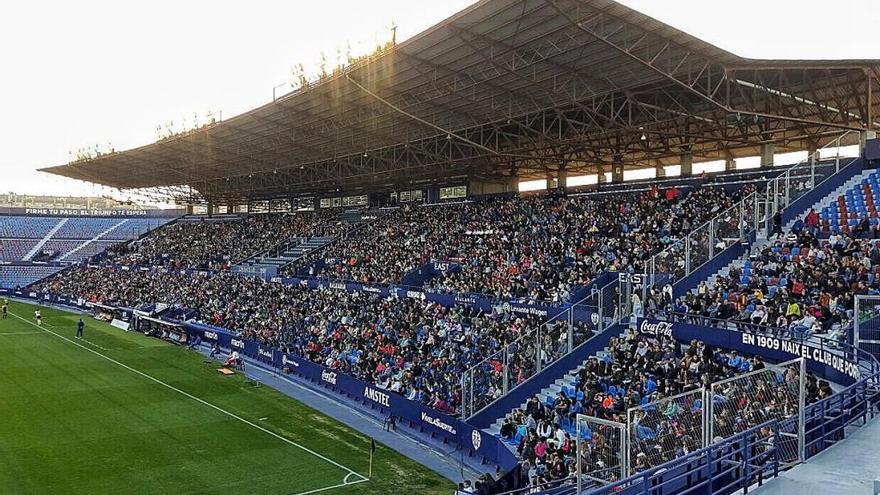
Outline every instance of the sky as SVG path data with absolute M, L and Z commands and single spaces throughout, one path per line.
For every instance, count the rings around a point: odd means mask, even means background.
M 290 80 L 291 69 L 299 63 L 315 67 L 323 51 L 331 62 L 350 42 L 355 49 L 387 35 L 390 25 L 397 25 L 398 41 L 408 38 L 471 4 L 473 0 L 345 0 L 299 1 L 154 0 L 149 2 L 81 0 L 75 2 L 49 0 L 38 2 L 2 2 L 0 11 L 0 193 L 121 196 L 105 188 L 37 172 L 36 168 L 67 163 L 71 151 L 86 147 L 127 149 L 155 141 L 157 125 L 204 117 L 210 110 L 227 118 L 271 101 L 273 88 Z M 880 9 L 875 0 L 814 1 L 810 0 L 622 0 L 627 5 L 735 53 L 754 58 L 880 58 L 880 48 L 875 34 L 880 21 Z

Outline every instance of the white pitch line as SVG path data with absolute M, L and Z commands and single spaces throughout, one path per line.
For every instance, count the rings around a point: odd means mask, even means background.
M 31 332 L 0 332 L 0 336 L 5 336 L 24 335 L 31 335 L 44 334 L 44 332 L 39 332 L 33 331 Z
M 80 337 L 75 337 L 75 338 L 92 346 L 100 349 L 106 351 L 111 351 L 115 349 L 106 348 L 92 342 L 84 338 Z M 33 323 L 28 320 L 25 320 L 21 317 L 10 312 L 14 316 L 25 321 L 38 328 L 43 329 L 45 327 L 58 328 L 54 325 L 51 325 L 44 322 L 38 325 Z M 39 332 L 31 332 L 34 333 L 41 333 Z M 53 331 L 49 333 L 54 333 Z
M 186 392 L 143 372 L 127 365 L 90 348 L 84 346 L 62 335 L 40 326 L 10 311 L 11 315 L 37 328 L 68 342 L 147 379 L 198 402 L 228 416 L 302 450 L 331 464 L 361 479 L 356 481 L 301 493 L 296 495 L 306 495 L 366 481 L 368 478 L 310 449 L 224 409 L 218 406 Z
M 292 380 L 282 375 L 276 374 L 266 370 L 258 366 L 251 366 L 249 370 L 255 369 L 265 374 L 270 375 L 275 378 L 286 382 L 291 385 L 300 389 L 305 392 L 312 394 L 324 400 L 332 402 L 343 407 L 346 407 L 336 400 L 326 395 L 323 395 L 308 387 L 302 384 Z M 441 451 L 432 449 L 428 447 L 409 436 L 399 433 L 398 438 L 409 441 L 422 449 L 436 456 L 443 458 L 447 455 Z M 364 420 L 380 427 L 384 427 L 382 422 L 355 409 L 351 409 L 347 412 L 359 416 Z
M 84 338 L 80 338 L 78 339 L 88 344 L 105 351 L 109 351 L 113 349 L 111 349 L 105 348 L 97 344 L 93 343 L 89 341 Z
M 338 488 L 349 486 L 365 482 L 370 480 L 366 478 L 362 478 L 351 482 L 346 481 L 340 484 L 332 486 L 317 489 L 304 492 L 300 492 L 293 495 L 308 495 L 327 491 L 332 490 Z M 357 473 L 349 473 L 344 480 L 346 480 L 353 474 L 360 476 L 362 476 Z

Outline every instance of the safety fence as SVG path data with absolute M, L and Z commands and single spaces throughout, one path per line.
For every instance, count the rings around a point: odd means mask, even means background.
M 652 285 L 677 282 L 692 273 L 730 245 L 745 240 L 753 233 L 765 236 L 774 230 L 774 216 L 779 213 L 856 159 L 841 157 L 841 148 L 860 141 L 859 131 L 847 131 L 800 162 L 789 167 L 767 182 L 766 187 L 742 197 L 737 204 L 719 213 L 707 222 L 694 228 L 688 235 L 674 241 L 665 249 L 646 262 L 644 268 Z M 832 155 L 834 162 L 834 167 L 817 166 L 822 155 Z
M 702 389 L 696 389 L 673 396 L 661 399 L 638 407 L 630 408 L 627 412 L 627 432 L 629 448 L 627 455 L 628 464 L 626 468 L 626 475 L 638 472 L 673 459 L 683 452 L 692 452 L 706 445 L 704 439 L 706 435 L 703 422 L 703 403 L 706 392 Z
M 588 416 L 578 415 L 576 419 L 577 457 L 577 470 L 578 490 L 583 490 L 584 485 L 599 485 L 614 482 L 625 478 L 627 473 L 627 454 L 629 450 L 626 424 Z
M 773 420 L 745 430 L 701 449 L 687 453 L 676 459 L 646 469 L 623 480 L 575 492 L 571 490 L 560 490 L 552 493 L 588 493 L 592 495 L 619 495 L 693 493 L 716 494 L 728 494 L 763 482 L 776 476 L 782 467 L 777 446 L 780 438 L 780 426 L 777 421 Z
M 627 413 L 626 423 L 616 425 L 601 418 L 577 417 L 579 428 L 598 432 L 603 449 L 597 450 L 592 435 L 578 434 L 578 478 L 556 482 L 555 488 L 547 487 L 549 494 L 672 493 L 705 485 L 712 487 L 700 493 L 724 494 L 748 487 L 774 476 L 779 470 L 806 460 L 847 437 L 851 429 L 864 425 L 880 413 L 880 363 L 868 353 L 843 342 L 831 342 L 820 337 L 812 337 L 809 342 L 786 340 L 806 353 L 837 356 L 858 363 L 857 379 L 850 385 L 826 398 L 807 404 L 806 385 L 808 359 L 803 357 L 775 364 L 681 394 L 631 408 Z M 608 432 L 613 428 L 623 432 L 619 438 Z M 823 365 L 830 368 L 834 361 L 826 361 Z
M 659 493 L 682 493 L 696 491 L 708 494 L 729 494 L 764 482 L 777 475 L 780 470 L 791 464 L 795 454 L 792 446 L 800 441 L 803 449 L 797 455 L 802 461 L 845 439 L 852 428 L 864 425 L 880 413 L 880 392 L 877 385 L 880 380 L 880 373 L 875 373 L 827 398 L 804 407 L 798 417 L 799 425 L 793 425 L 794 417 L 781 420 L 775 418 L 725 438 L 717 438 L 706 447 L 693 452 L 686 453 L 673 460 L 642 470 L 620 481 L 597 485 L 593 482 L 583 490 L 558 488 L 551 493 L 558 494 L 621 495 Z M 795 440 L 792 434 L 793 428 L 800 428 L 803 440 Z
M 857 295 L 854 304 L 854 319 L 851 343 L 857 348 L 866 352 L 879 359 L 880 359 L 880 296 L 874 295 Z
M 779 442 L 775 445 L 779 452 L 779 460 L 784 463 L 793 463 L 805 460 L 804 414 L 806 403 L 806 362 L 804 358 L 801 358 L 776 365 L 768 365 L 764 368 L 714 383 L 706 387 L 704 402 L 707 407 L 705 444 L 729 437 L 740 431 L 763 423 L 769 420 L 776 420 L 779 425 Z
M 594 288 L 589 295 L 552 315 L 543 323 L 526 331 L 519 337 L 509 342 L 502 342 L 483 359 L 462 374 L 461 383 L 463 402 L 462 417 L 468 418 L 488 407 L 515 388 L 537 375 L 545 368 L 568 354 L 591 338 L 617 323 L 620 316 L 620 280 L 611 276 L 611 281 L 603 286 Z M 505 308 L 513 311 L 517 308 Z
M 564 495 L 582 494 L 597 495 L 646 495 L 688 493 L 729 494 L 755 485 L 759 485 L 776 476 L 783 468 L 776 446 L 780 439 L 778 421 L 772 420 L 712 444 L 708 447 L 684 454 L 678 458 L 616 481 L 608 481 L 610 469 L 597 468 L 592 472 L 585 472 L 581 476 L 533 485 L 527 488 L 511 490 L 497 495 L 520 495 L 531 494 Z
M 577 419 L 578 428 L 592 434 L 584 435 L 578 433 L 578 468 L 580 484 L 613 483 L 628 476 L 662 465 L 761 425 L 773 421 L 777 428 L 776 457 L 784 466 L 805 460 L 805 430 L 806 378 L 804 358 L 794 360 L 766 367 L 669 397 L 662 398 L 628 409 L 624 424 L 581 415 Z

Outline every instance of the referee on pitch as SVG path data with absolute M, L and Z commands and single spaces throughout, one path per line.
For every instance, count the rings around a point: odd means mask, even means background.
M 83 337 L 84 323 L 82 319 L 83 318 L 79 318 L 77 325 L 76 337 L 78 338 L 82 338 Z

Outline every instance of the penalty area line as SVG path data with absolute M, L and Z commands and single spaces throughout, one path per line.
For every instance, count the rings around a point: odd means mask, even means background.
M 290 445 L 300 449 L 347 472 L 346 480 L 353 475 L 359 477 L 356 481 L 302 493 L 296 495 L 305 495 L 366 481 L 368 478 L 308 448 L 218 406 L 173 386 L 148 374 L 127 365 L 62 335 L 40 326 L 10 311 L 11 315 L 30 325 L 89 352 L 140 376 L 202 404 L 267 434 Z

